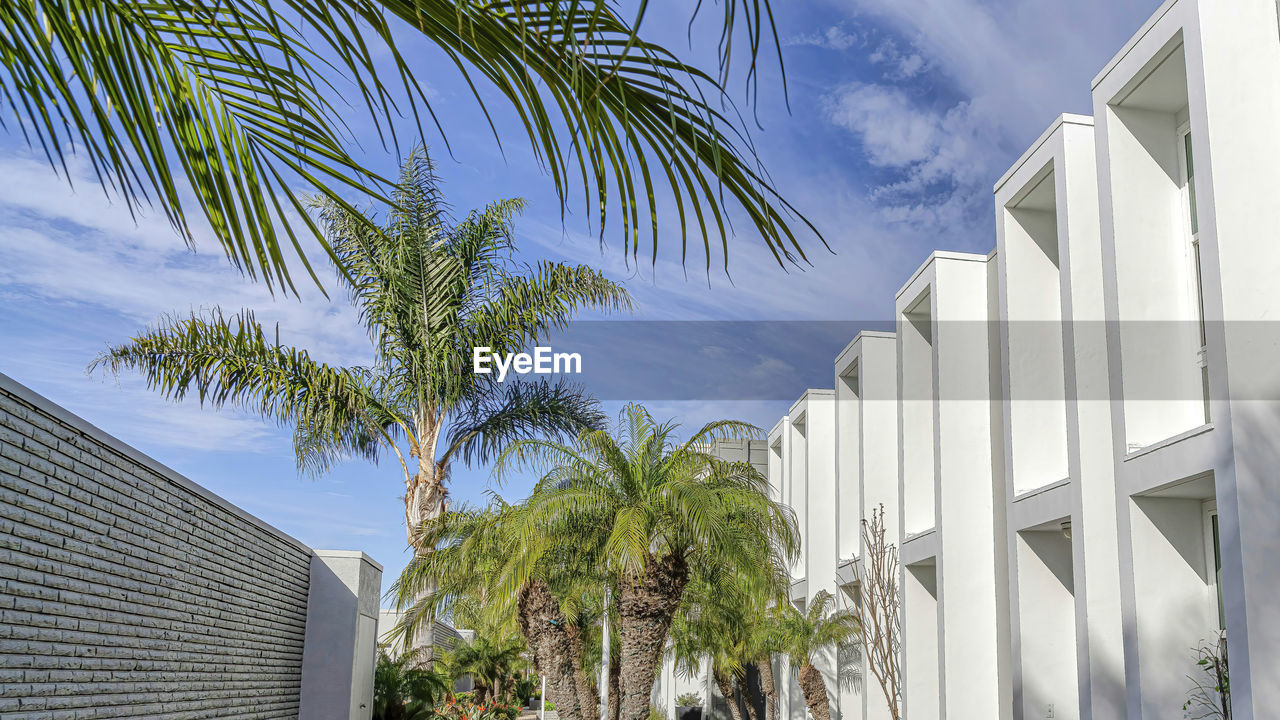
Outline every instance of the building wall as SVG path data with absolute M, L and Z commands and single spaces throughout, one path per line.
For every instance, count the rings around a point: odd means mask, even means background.
M 897 294 L 892 383 L 868 383 L 866 338 L 855 339 L 834 362 L 836 480 L 820 470 L 828 464 L 782 422 L 770 467 L 786 468 L 783 499 L 805 498 L 807 562 L 792 587 L 793 602 L 804 604 L 823 584 L 827 555 L 838 556 L 837 581 L 852 599 L 860 554 L 849 531 L 877 504 L 870 499 L 886 470 L 898 478 L 892 507 L 901 562 L 903 706 L 907 720 L 1012 718 L 1151 719 L 1180 718 L 1193 678 L 1203 678 L 1194 650 L 1225 635 L 1231 670 L 1233 718 L 1271 718 L 1280 702 L 1280 623 L 1272 602 L 1280 592 L 1280 488 L 1275 481 L 1280 431 L 1280 297 L 1274 279 L 1280 275 L 1280 138 L 1270 120 L 1280 115 L 1280 9 L 1275 0 L 1167 0 L 1093 81 L 1094 117 L 1062 115 L 994 186 L 998 249 L 986 256 L 939 252 L 930 256 Z M 867 422 L 869 391 L 891 387 L 894 411 Z M 868 433 L 887 424 L 897 428 L 896 444 L 870 441 Z M 833 491 L 838 515 L 833 533 L 819 516 Z M 888 466 L 871 455 L 887 446 L 897 455 Z M 852 718 L 854 698 L 840 694 L 841 711 Z M 875 718 L 868 696 L 859 711 Z
M 310 548 L 231 505 L 0 374 L 0 714 L 6 718 L 191 717 L 299 718 L 313 553 Z M 312 715 L 308 718 L 348 717 L 345 706 L 338 715 Z

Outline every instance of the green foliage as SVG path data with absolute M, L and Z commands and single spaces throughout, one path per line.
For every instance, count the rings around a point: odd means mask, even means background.
M 529 498 L 509 505 L 496 496 L 487 508 L 456 508 L 424 526 L 423 542 L 436 550 L 414 557 L 393 588 L 399 607 L 407 609 L 399 631 L 409 635 L 420 623 L 448 614 L 482 618 L 490 622 L 512 622 L 517 612 L 516 601 L 529 587 L 544 585 L 559 602 L 565 622 L 575 627 L 580 677 L 572 681 L 590 683 L 605 649 L 600 645 L 603 588 L 625 601 L 628 584 L 648 569 L 673 559 L 683 574 L 670 586 L 659 589 L 668 613 L 684 600 L 686 617 L 695 610 L 711 618 L 713 607 L 729 606 L 751 593 L 748 605 L 764 613 L 771 595 L 780 595 L 779 572 L 797 552 L 798 536 L 792 511 L 768 499 L 766 479 L 748 463 L 726 462 L 711 453 L 712 444 L 725 437 L 750 435 L 756 429 L 736 421 L 709 422 L 681 441 L 676 423 L 657 423 L 642 406 L 628 405 L 613 430 L 585 430 L 572 445 L 537 439 L 512 442 L 494 464 L 499 477 L 520 467 L 533 467 L 541 476 Z M 626 629 L 621 613 L 610 613 L 615 643 L 610 648 L 622 675 L 649 664 L 647 659 L 633 659 L 624 667 L 620 652 Z M 727 637 L 749 638 L 749 621 L 742 619 Z M 705 640 L 714 626 L 709 620 L 689 629 Z M 740 652 L 761 653 L 754 644 Z
M 442 665 L 450 676 L 455 679 L 469 674 L 477 683 L 476 701 L 484 703 L 509 700 L 505 697 L 507 684 L 515 685 L 511 675 L 525 664 L 521 656 L 525 649 L 525 644 L 517 635 L 492 635 L 478 633 L 470 642 L 459 643 L 444 654 Z
M 539 691 L 539 678 L 533 675 L 518 677 L 515 682 L 515 695 L 523 705 L 528 705 L 530 701 Z
M 271 337 L 247 310 L 227 317 L 220 310 L 167 319 L 122 345 L 107 349 L 90 367 L 141 370 L 149 386 L 173 401 L 195 396 L 202 404 L 239 406 L 293 427 L 298 468 L 319 473 L 351 455 L 375 461 L 388 452 L 398 460 L 407 486 L 406 517 L 412 526 L 443 504 L 443 484 L 453 459 L 485 461 L 511 440 L 533 436 L 571 435 L 604 422 L 594 403 L 571 384 L 507 380 L 471 372 L 472 347 L 486 346 L 506 354 L 538 341 L 584 308 L 629 309 L 627 292 L 590 268 L 543 261 L 531 269 L 515 263 L 511 223 L 522 203 L 502 200 L 457 222 L 450 220 L 430 159 L 419 149 L 405 161 L 391 213 L 382 227 L 333 201 L 318 201 L 315 208 L 344 273 L 344 281 L 376 350 L 373 367 L 333 368 Z M 397 444 L 408 445 L 407 460 Z
M 448 677 L 428 666 L 420 651 L 409 651 L 395 657 L 391 656 L 385 647 L 381 647 L 376 661 L 374 677 L 374 699 L 372 720 L 426 720 L 434 716 L 434 706 L 445 698 L 452 687 Z
M 510 547 L 511 557 L 501 590 L 509 593 L 520 587 L 543 558 L 571 553 L 587 557 L 608 577 L 619 582 L 638 576 L 653 559 L 671 556 L 681 557 L 695 573 L 767 573 L 797 551 L 798 535 L 792 511 L 769 500 L 766 479 L 749 463 L 723 461 L 708 450 L 712 442 L 732 436 L 750 436 L 758 431 L 746 423 L 728 420 L 708 423 L 682 442 L 675 439 L 680 425 L 673 422 L 657 423 L 643 406 L 632 404 L 623 408 L 614 431 L 585 430 L 571 446 L 542 438 L 512 442 L 494 464 L 497 477 L 525 468 L 532 468 L 542 476 L 528 500 L 512 510 L 509 535 L 521 540 Z
M 664 710 L 656 705 L 651 704 L 650 706 L 648 720 L 668 720 L 665 710 Z
M 691 676 L 699 672 L 704 661 L 710 663 L 712 673 L 739 681 L 745 677 L 746 667 L 769 657 L 778 645 L 777 623 L 770 620 L 770 607 L 786 603 L 785 594 L 789 582 L 785 567 L 776 564 L 770 572 L 740 573 L 699 573 L 694 575 L 671 629 L 672 648 L 677 667 Z
M 11 0 L 0 5 L 0 101 L 28 143 L 40 147 L 53 167 L 69 178 L 63 148 L 74 147 L 89 160 L 102 187 L 132 210 L 155 204 L 189 244 L 202 217 L 234 266 L 275 286 L 294 289 L 288 266 L 297 261 L 312 275 L 302 242 L 308 234 L 328 248 L 321 233 L 303 214 L 300 189 L 346 208 L 345 192 L 384 198 L 392 183 L 351 158 L 347 114 L 371 122 L 381 144 L 399 150 L 396 121 L 411 120 L 411 136 L 422 141 L 428 121 L 445 134 L 421 83 L 395 41 L 394 20 L 402 21 L 453 61 L 431 71 L 458 72 L 488 119 L 484 97 L 498 97 L 518 118 L 536 157 L 546 164 L 565 209 L 577 174 L 589 214 L 597 214 L 603 236 L 609 211 L 620 212 L 624 251 L 636 257 L 644 215 L 652 231 L 652 256 L 656 261 L 658 226 L 655 198 L 665 186 L 675 201 L 684 258 L 690 237 L 701 241 L 710 267 L 713 240 L 727 250 L 729 210 L 740 209 L 780 262 L 804 256 L 793 229 L 813 226 L 795 214 L 760 167 L 744 125 L 723 91 L 738 32 L 745 24 L 750 98 L 754 103 L 755 63 L 762 48 L 778 46 L 769 3 L 726 1 L 721 44 L 722 77 L 712 78 L 638 35 L 647 4 L 628 22 L 608 0 L 513 0 L 494 4 L 456 0 L 223 0 L 218 3 L 127 0 Z M 293 215 L 302 215 L 310 233 L 295 232 Z M 375 58 L 390 69 L 376 73 Z
M 1192 688 L 1188 692 L 1188 700 L 1183 704 L 1184 717 L 1194 720 L 1201 720 L 1212 718 L 1231 720 L 1231 696 L 1225 631 L 1213 642 L 1203 642 L 1195 649 L 1196 665 L 1202 675 L 1188 678 L 1192 683 Z
M 697 707 L 703 704 L 702 698 L 697 694 L 690 692 L 686 692 L 677 696 L 676 701 L 676 705 L 684 707 Z
M 856 615 L 848 609 L 837 608 L 835 597 L 823 589 L 813 596 L 806 610 L 802 612 L 789 603 L 780 604 L 776 610 L 776 618 L 778 638 L 782 651 L 788 655 L 796 668 L 813 664 L 817 652 L 825 648 L 842 646 L 858 639 L 861 631 Z

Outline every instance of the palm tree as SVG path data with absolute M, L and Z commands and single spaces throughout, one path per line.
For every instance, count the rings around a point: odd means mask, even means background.
M 698 589 L 700 583 L 694 582 L 686 594 L 700 596 L 697 601 L 690 603 L 688 596 L 684 606 L 673 621 L 671 632 L 672 650 L 677 668 L 690 675 L 700 671 L 704 659 L 709 663 L 711 676 L 726 701 L 732 720 L 743 720 L 738 697 L 745 673 L 746 639 L 750 633 L 749 626 L 751 621 L 743 602 L 720 596 L 719 588 Z
M 738 697 L 741 693 L 751 720 L 763 720 L 758 716 L 756 699 L 750 696 L 744 683 L 748 666 L 755 665 L 761 676 L 761 691 L 764 695 L 767 717 L 773 705 L 771 664 L 772 641 L 777 635 L 770 620 L 770 607 L 784 601 L 788 580 L 785 569 L 779 565 L 770 572 L 753 573 L 748 575 L 722 572 L 718 567 L 704 568 L 692 577 L 684 602 L 672 626 L 672 649 L 677 665 L 690 672 L 699 670 L 704 659 L 709 661 L 711 676 L 728 704 L 733 720 L 742 720 Z M 769 671 L 767 682 L 762 666 Z
M 760 681 L 760 687 L 765 703 L 765 711 L 764 720 L 777 720 L 777 710 L 778 692 L 773 667 L 773 657 L 782 651 L 781 637 L 776 619 L 771 612 L 757 617 L 748 642 L 750 653 L 754 658 Z
M 610 0 L 335 0 L 319 3 L 303 0 L 10 0 L 0 5 L 0 115 L 15 117 L 18 130 L 70 181 L 64 147 L 85 154 L 104 190 L 134 209 L 154 204 L 191 245 L 194 224 L 203 219 L 232 263 L 249 275 L 294 290 L 288 266 L 299 261 L 315 281 L 290 215 L 303 213 L 298 186 L 350 211 L 343 194 L 353 190 L 385 200 L 390 182 L 352 157 L 347 119 L 352 103 L 373 126 L 382 147 L 398 148 L 397 120 L 411 121 L 411 137 L 423 142 L 428 121 L 447 139 L 447 134 L 395 38 L 401 21 L 448 56 L 487 119 L 491 111 L 481 98 L 494 93 L 518 116 L 535 156 L 549 169 L 564 206 L 579 174 L 588 214 L 598 212 L 602 234 L 608 209 L 620 215 L 625 252 L 636 258 L 646 214 L 652 229 L 652 252 L 656 258 L 658 226 L 654 199 L 664 184 L 675 202 L 683 255 L 691 238 L 704 246 L 709 269 L 713 242 L 727 249 L 728 212 L 739 209 L 780 262 L 805 258 L 794 230 L 814 226 L 795 214 L 758 164 L 743 122 L 725 96 L 730 61 L 746 47 L 748 100 L 755 103 L 756 60 L 764 48 L 779 48 L 768 1 L 725 1 L 719 79 L 688 66 L 664 47 L 638 36 L 647 4 L 628 22 Z M 306 220 L 308 233 L 330 251 L 320 228 Z
M 830 720 L 830 710 L 826 684 L 821 673 L 814 664 L 820 653 L 846 645 L 859 637 L 860 629 L 855 614 L 846 609 L 837 609 L 835 598 L 828 592 L 823 590 L 815 594 L 806 610 L 802 612 L 790 604 L 780 604 L 778 621 L 781 643 L 793 666 L 798 669 L 798 681 L 810 713 L 815 720 Z
M 544 438 L 515 441 L 496 459 L 494 473 L 499 477 L 522 467 L 533 467 L 543 475 L 529 499 L 513 510 L 510 527 L 525 543 L 511 554 L 503 586 L 509 593 L 525 585 L 531 569 L 546 555 L 565 552 L 588 554 L 616 588 L 615 605 L 620 645 L 620 720 L 647 719 L 655 673 L 674 617 L 691 577 L 712 568 L 719 572 L 751 575 L 777 567 L 795 553 L 798 540 L 793 513 L 768 499 L 765 478 L 749 464 L 725 462 L 708 451 L 714 441 L 730 436 L 749 436 L 757 432 L 752 425 L 730 420 L 708 423 L 681 443 L 675 439 L 679 426 L 672 422 L 658 424 L 642 406 L 632 404 L 623 408 L 615 434 L 600 430 L 583 432 L 572 446 Z
M 510 678 L 521 664 L 521 655 L 525 650 L 525 645 L 521 639 L 513 635 L 494 632 L 492 628 L 477 631 L 473 640 L 455 645 L 444 655 L 443 664 L 454 678 L 469 674 L 475 681 L 477 702 L 482 704 L 505 699 Z
M 593 564 L 593 554 L 568 545 L 540 555 L 535 562 L 521 570 L 527 579 L 513 592 L 503 589 L 503 580 L 527 539 L 511 528 L 517 508 L 496 498 L 491 506 L 481 509 L 462 507 L 421 524 L 419 544 L 437 549 L 414 556 L 391 590 L 398 607 L 405 611 L 394 633 L 402 640 L 413 637 L 436 618 L 448 616 L 463 623 L 498 628 L 515 627 L 524 639 L 536 671 L 547 679 L 547 693 L 562 720 L 598 720 L 593 677 L 594 660 L 588 657 L 593 624 L 600 616 L 602 575 Z
M 372 720 L 425 720 L 432 716 L 427 713 L 450 691 L 450 684 L 445 676 L 431 668 L 420 651 L 414 649 L 393 657 L 385 647 L 380 647 L 374 673 L 374 698 Z
M 405 484 L 405 516 L 410 540 L 421 553 L 414 528 L 445 510 L 446 480 L 453 461 L 486 461 L 508 441 L 538 434 L 570 435 L 603 422 L 594 402 L 566 383 L 497 381 L 495 375 L 472 372 L 472 347 L 488 346 L 496 353 L 511 354 L 564 326 L 579 308 L 629 309 L 627 292 L 590 268 L 542 261 L 528 271 L 512 262 L 511 222 L 523 204 L 518 200 L 497 202 L 454 223 L 450 219 L 426 151 L 414 151 L 406 161 L 388 220 L 383 227 L 328 200 L 315 206 L 342 269 L 344 280 L 375 347 L 373 367 L 333 367 L 313 360 L 305 350 L 279 345 L 246 310 L 227 317 L 220 311 L 166 319 L 125 344 L 107 349 L 90 367 L 141 370 L 149 386 L 172 400 L 193 396 L 217 408 L 231 403 L 293 427 L 298 468 L 319 474 L 344 457 L 361 456 L 376 462 L 384 453 L 396 456 Z

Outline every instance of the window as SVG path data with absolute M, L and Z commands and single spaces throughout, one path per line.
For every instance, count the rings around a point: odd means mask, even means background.
M 1215 501 L 1210 500 L 1204 503 L 1204 512 L 1206 564 L 1207 575 L 1212 588 L 1212 596 L 1214 600 L 1214 607 L 1219 629 L 1225 629 L 1225 610 L 1221 580 L 1222 570 L 1219 519 Z
M 1178 153 L 1181 167 L 1184 213 L 1184 219 L 1187 229 L 1187 253 L 1189 269 L 1191 303 L 1197 325 L 1198 345 L 1194 361 L 1199 369 L 1204 406 L 1204 422 L 1208 423 L 1211 419 L 1209 397 L 1209 379 L 1207 359 L 1207 337 L 1203 295 L 1198 213 L 1194 176 L 1195 170 L 1192 136 L 1189 127 L 1184 125 L 1179 131 L 1181 141 Z

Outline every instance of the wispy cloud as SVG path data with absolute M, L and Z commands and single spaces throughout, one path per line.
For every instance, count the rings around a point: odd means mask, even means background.
M 0 283 L 9 293 L 20 293 L 27 299 L 56 304 L 77 303 L 122 317 L 140 328 L 165 314 L 198 311 L 217 305 L 229 310 L 248 308 L 255 310 L 261 322 L 280 325 L 282 340 L 310 348 L 326 360 L 342 363 L 368 362 L 369 342 L 360 330 L 354 309 L 347 304 L 334 276 L 322 260 L 312 260 L 320 269 L 332 299 L 324 298 L 298 266 L 294 269 L 304 302 L 281 295 L 273 297 L 263 284 L 251 282 L 233 270 L 213 243 L 197 243 L 202 252 L 191 252 L 164 219 L 145 212 L 133 217 L 122 204 L 109 202 L 99 189 L 89 169 L 82 164 L 71 165 L 75 194 L 41 162 L 29 157 L 0 154 L 0 175 L 13 190 L 0 203 Z
M 881 79 L 841 84 L 828 94 L 823 107 L 828 121 L 850 133 L 870 164 L 882 172 L 866 189 L 866 197 L 884 223 L 905 225 L 919 232 L 954 233 L 956 227 L 977 223 L 986 228 L 991 184 L 1009 164 L 1060 112 L 1089 112 L 1089 79 L 1158 2 L 1154 0 L 1088 1 L 1067 4 L 1022 0 L 996 5 L 980 0 L 860 0 L 852 7 L 850 20 L 864 36 L 881 38 L 866 58 L 884 71 Z
M 834 25 L 819 31 L 794 35 L 786 39 L 784 45 L 789 46 L 809 46 L 841 51 L 863 44 L 864 40 L 856 34 L 848 31 L 843 25 Z

